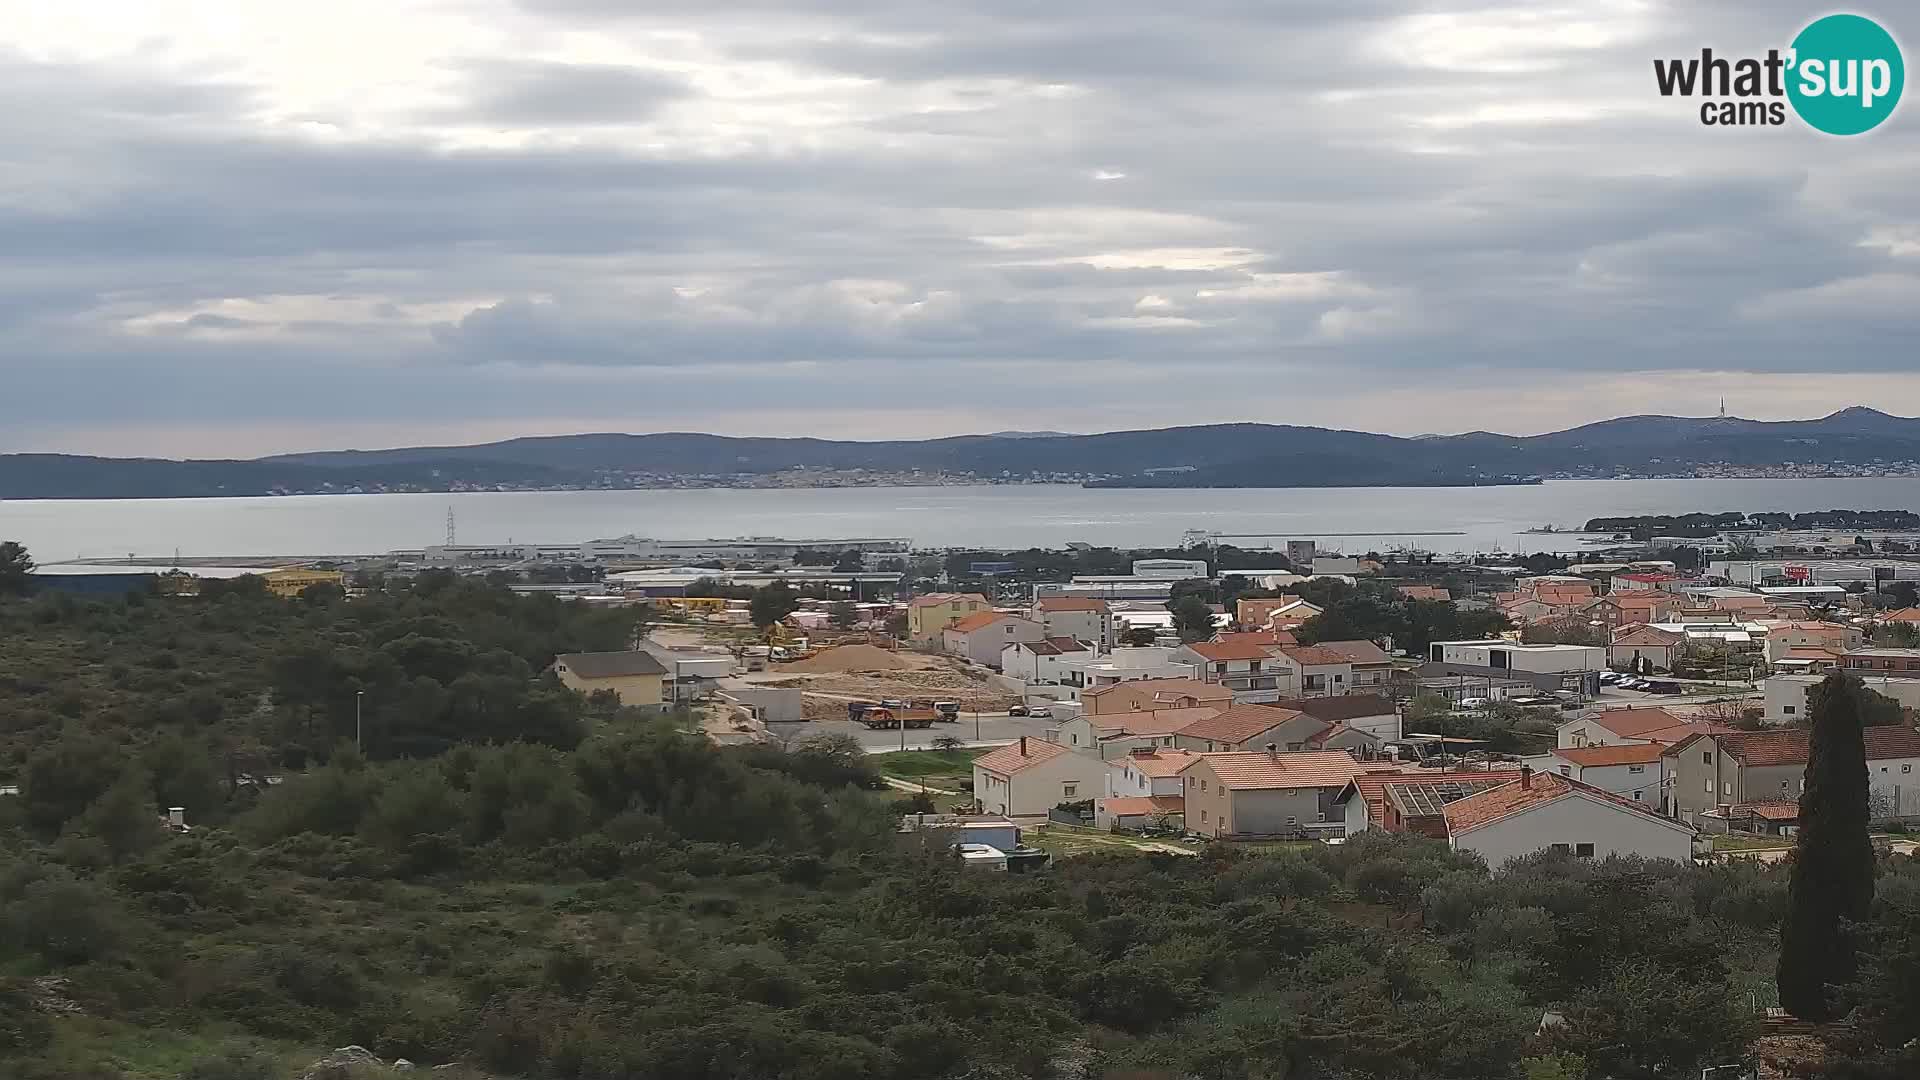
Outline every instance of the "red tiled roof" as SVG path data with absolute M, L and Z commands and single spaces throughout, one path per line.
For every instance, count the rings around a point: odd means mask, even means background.
M 1109 764 L 1129 766 L 1145 776 L 1160 778 L 1175 776 L 1192 763 L 1197 754 L 1189 750 L 1166 748 L 1157 748 L 1151 753 L 1133 753 L 1124 758 L 1114 760 Z
M 1304 714 L 1290 710 L 1278 709 L 1266 705 L 1248 704 L 1226 709 L 1211 717 L 1198 720 L 1179 730 L 1179 735 L 1233 745 L 1237 745 L 1277 725 Z
M 1128 711 L 1087 716 L 1088 720 L 1102 732 L 1101 737 L 1168 735 L 1181 731 L 1190 723 L 1219 714 L 1223 708 L 1215 706 L 1200 706 L 1188 708 Z
M 1191 698 L 1197 701 L 1231 701 L 1231 691 L 1221 686 L 1187 678 L 1134 680 L 1082 691 L 1082 700 L 1101 701 L 1110 696 L 1122 701 L 1133 701 L 1144 705 L 1173 703 L 1182 698 Z
M 1195 764 L 1188 768 L 1208 768 L 1218 777 L 1222 787 L 1229 790 L 1278 790 L 1283 789 L 1343 787 L 1361 771 L 1358 763 L 1344 751 L 1307 751 L 1290 753 L 1238 752 L 1195 755 Z
M 1290 645 L 1298 644 L 1292 633 L 1282 630 L 1264 629 L 1216 634 L 1211 643 L 1218 645 L 1236 645 L 1249 643 L 1265 646 Z
M 1100 806 L 1109 816 L 1118 817 L 1147 816 L 1157 814 L 1181 815 L 1184 811 L 1184 797 L 1161 795 L 1140 797 L 1110 797 L 1100 801 Z
M 1209 661 L 1218 662 L 1244 660 L 1263 660 L 1271 658 L 1274 645 L 1249 641 L 1215 642 L 1196 642 L 1187 646 L 1191 651 Z
M 1879 616 L 1880 620 L 1886 622 L 1901 622 L 1920 625 L 1920 608 L 1904 608 L 1883 613 Z
M 1637 743 L 1624 745 L 1554 749 L 1552 753 L 1556 756 L 1583 767 L 1593 767 L 1628 764 L 1648 764 L 1660 761 L 1666 746 L 1658 743 Z
M 1325 646 L 1296 646 L 1282 648 L 1282 652 L 1303 666 L 1316 666 L 1337 665 L 1350 663 L 1347 657 L 1341 653 Z
M 1685 725 L 1686 720 L 1660 707 L 1609 709 L 1581 719 L 1591 721 L 1621 737 L 1628 738 L 1637 738 L 1648 732 Z
M 1104 600 L 1092 598 L 1058 596 L 1050 596 L 1039 599 L 1035 604 L 1035 610 L 1045 612 L 1089 611 L 1105 613 L 1110 609 Z
M 974 764 L 981 769 L 1003 776 L 1009 775 L 1073 752 L 1065 746 L 1036 738 L 1028 737 L 992 751 L 975 760 Z
M 1519 779 L 1519 771 L 1458 771 L 1426 770 L 1404 771 L 1367 771 L 1355 776 L 1353 782 L 1367 806 L 1369 819 L 1374 825 L 1384 825 L 1384 812 L 1387 787 L 1399 784 L 1436 784 L 1455 783 L 1472 784 L 1483 780 L 1490 786 L 1497 786 Z
M 1810 730 L 1795 728 L 1755 732 L 1735 731 L 1714 736 L 1723 751 L 1748 766 L 1803 765 L 1808 759 L 1810 750 Z M 1867 728 L 1862 732 L 1866 761 L 1902 758 L 1920 758 L 1920 732 L 1897 724 Z
M 1783 658 L 1788 659 L 1819 660 L 1837 660 L 1843 655 L 1840 651 L 1816 646 L 1793 646 L 1788 648 Z
M 1315 648 L 1331 651 L 1343 657 L 1347 662 L 1358 665 L 1374 665 L 1391 663 L 1391 657 L 1374 642 L 1365 640 L 1350 640 L 1348 641 L 1324 641 L 1317 644 Z
M 1495 821 L 1574 793 L 1583 794 L 1636 813 L 1642 814 L 1685 831 L 1693 831 L 1644 805 L 1584 783 L 1552 773 L 1535 773 L 1503 786 L 1487 790 L 1446 805 L 1443 810 L 1450 834 L 1457 834 L 1487 825 Z
M 1403 598 L 1411 600 L 1428 600 L 1451 601 L 1450 590 L 1434 586 L 1416 586 L 1399 586 L 1397 591 Z
M 961 618 L 947 626 L 946 630 L 953 632 L 968 633 L 990 626 L 1009 616 L 998 612 L 979 612 Z
M 1743 813 L 1771 821 L 1790 822 L 1799 820 L 1799 806 L 1797 802 L 1781 800 L 1771 800 L 1736 804 L 1732 809 L 1736 815 Z

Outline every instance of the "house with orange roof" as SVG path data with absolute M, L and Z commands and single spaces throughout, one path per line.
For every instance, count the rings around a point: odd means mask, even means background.
M 1216 715 L 1229 703 L 1223 702 L 1217 705 L 1103 714 L 1082 714 L 1065 721 L 1050 731 L 1049 738 L 1079 752 L 1092 754 L 1106 760 L 1115 760 L 1135 750 L 1174 747 L 1176 733 L 1193 722 Z
M 1251 629 L 1269 629 L 1279 621 L 1293 627 L 1323 612 L 1322 608 L 1299 597 L 1290 595 L 1278 597 L 1244 599 L 1236 601 L 1234 622 L 1243 627 Z
M 1294 692 L 1298 685 L 1288 664 L 1278 657 L 1285 647 L 1247 639 L 1247 635 L 1233 634 L 1228 641 L 1209 641 L 1186 644 L 1175 650 L 1171 660 L 1192 666 L 1205 682 L 1218 685 L 1230 691 L 1236 703 L 1271 701 Z
M 1451 602 L 1452 598 L 1449 590 L 1441 587 L 1422 585 L 1404 585 L 1396 587 L 1398 594 L 1404 599 L 1412 601 L 1428 601 Z
M 1344 835 L 1343 807 L 1335 802 L 1361 772 L 1360 764 L 1343 751 L 1285 752 L 1200 753 L 1182 773 L 1186 828 L 1211 837 L 1304 837 L 1329 828 Z
M 1813 620 L 1790 620 L 1766 623 L 1765 647 L 1767 660 L 1771 663 L 1777 662 L 1792 649 L 1817 648 L 1841 654 L 1863 647 L 1865 640 L 1864 632 L 1858 628 L 1837 623 Z
M 1681 598 L 1662 591 L 1641 591 L 1612 594 L 1605 599 L 1618 608 L 1620 623 L 1644 623 L 1649 624 L 1669 621 L 1682 605 Z
M 1559 851 L 1581 858 L 1604 858 L 1617 855 L 1691 863 L 1696 830 L 1642 804 L 1557 773 L 1540 774 L 1524 767 L 1520 779 L 1450 802 L 1442 808 L 1449 844 L 1457 851 L 1474 852 L 1493 868 L 1543 850 Z
M 1061 803 L 1096 799 L 1104 792 L 1107 765 L 1097 757 L 1076 752 L 1060 744 L 1024 736 L 975 759 L 973 766 L 973 792 L 986 812 L 1014 816 L 1042 816 Z
M 908 638 L 918 644 L 940 644 L 942 632 L 948 625 L 964 617 L 992 609 L 992 604 L 984 595 L 976 593 L 936 593 L 914 597 L 907 603 Z
M 1665 752 L 1676 814 L 1685 817 L 1721 807 L 1763 801 L 1799 799 L 1811 746 L 1809 729 L 1797 728 L 1701 733 L 1669 746 Z M 1873 820 L 1920 819 L 1920 733 L 1903 724 L 1867 727 L 1862 732 L 1869 786 L 1869 807 Z
M 1611 667 L 1640 673 L 1671 671 L 1676 661 L 1684 655 L 1687 643 L 1686 635 L 1642 624 L 1621 626 L 1613 632 L 1608 651 L 1608 662 Z
M 1370 733 L 1382 742 L 1398 742 L 1403 736 L 1403 724 L 1399 709 L 1390 698 L 1371 693 L 1356 693 L 1347 695 L 1289 699 L 1282 699 L 1269 705 L 1305 713 L 1328 724 L 1340 723 Z
M 1562 723 L 1557 727 L 1557 748 L 1635 744 L 1653 744 L 1670 745 L 1703 731 L 1730 730 L 1723 725 L 1689 720 L 1665 709 L 1656 707 L 1630 707 L 1597 711 Z
M 1337 797 L 1336 803 L 1344 807 L 1343 816 L 1349 837 L 1370 828 L 1397 833 L 1410 833 L 1436 839 L 1446 839 L 1446 824 L 1440 810 L 1449 803 L 1487 789 L 1503 785 L 1519 778 L 1519 770 L 1487 771 L 1454 771 L 1423 769 L 1387 769 L 1370 767 L 1354 779 L 1352 789 Z
M 1195 678 L 1149 678 L 1124 681 L 1087 689 L 1080 694 L 1084 714 L 1096 716 L 1110 714 L 1205 706 L 1225 708 L 1233 704 L 1233 693 L 1227 688 Z
M 1375 642 L 1367 640 L 1320 641 L 1314 648 L 1337 654 L 1345 660 L 1350 670 L 1345 684 L 1347 693 L 1373 693 L 1391 681 L 1393 670 L 1392 658 Z
M 1037 642 L 1046 639 L 1045 627 L 1031 620 L 1003 612 L 984 611 L 968 615 L 947 626 L 942 632 L 943 649 L 947 654 L 996 669 L 1000 667 L 1007 646 L 1022 642 Z
M 1282 647 L 1278 650 L 1278 658 L 1293 672 L 1292 685 L 1298 688 L 1296 693 L 1281 696 L 1315 697 L 1345 695 L 1354 687 L 1354 660 L 1349 652 L 1325 642 L 1319 645 Z M 1340 643 L 1350 646 L 1357 643 Z
M 1665 812 L 1666 776 L 1663 763 L 1667 744 L 1652 742 L 1636 742 L 1604 746 L 1556 748 L 1545 754 L 1523 758 L 1523 763 L 1538 773 L 1550 773 L 1574 779 Z
M 1358 757 L 1377 757 L 1382 741 L 1374 734 L 1339 720 L 1327 721 L 1298 710 L 1279 708 L 1269 705 L 1239 705 L 1211 716 L 1198 719 L 1173 732 L 1173 746 L 1193 751 L 1216 752 L 1265 750 L 1271 747 L 1281 751 L 1344 750 Z
M 1920 626 L 1920 607 L 1908 607 L 1910 608 L 1895 609 L 1880 613 L 1877 617 L 1881 623 L 1902 623 L 1914 626 Z

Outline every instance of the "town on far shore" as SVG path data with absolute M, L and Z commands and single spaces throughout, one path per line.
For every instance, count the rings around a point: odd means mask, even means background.
M 1860 675 L 1885 709 L 1866 733 L 1876 823 L 1920 821 L 1920 732 L 1920 517 L 1901 510 L 1805 515 L 1703 514 L 1589 521 L 1576 551 L 1515 556 L 1328 550 L 1315 540 L 1277 537 L 1247 548 L 1198 531 L 1170 549 L 1123 550 L 1085 542 L 1057 550 L 985 551 L 922 548 L 906 537 L 660 541 L 630 536 L 578 544 L 443 545 L 354 560 L 254 560 L 251 565 L 63 564 L 35 569 L 40 590 L 193 592 L 211 579 L 295 597 L 317 587 L 352 594 L 383 579 L 432 573 L 483 576 L 511 590 L 588 605 L 644 607 L 642 635 L 627 653 L 559 656 L 552 670 L 565 685 L 646 709 L 690 709 L 717 742 L 783 742 L 834 734 L 876 754 L 894 782 L 921 795 L 933 822 L 1005 841 L 970 853 L 1000 869 L 1022 826 L 1077 827 L 1144 842 L 1343 840 L 1367 828 L 1432 836 L 1499 862 L 1540 848 L 1692 860 L 1738 836 L 1783 846 L 1794 833 L 1808 748 L 1808 691 L 1834 670 Z

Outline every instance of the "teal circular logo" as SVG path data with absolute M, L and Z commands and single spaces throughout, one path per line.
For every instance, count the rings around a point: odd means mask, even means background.
M 1892 36 L 1873 20 L 1854 14 L 1834 14 L 1818 19 L 1801 30 L 1792 43 L 1791 71 L 1787 92 L 1791 105 L 1802 120 L 1817 130 L 1833 135 L 1857 135 L 1873 129 L 1890 116 L 1898 104 L 1904 85 L 1904 66 L 1900 50 Z

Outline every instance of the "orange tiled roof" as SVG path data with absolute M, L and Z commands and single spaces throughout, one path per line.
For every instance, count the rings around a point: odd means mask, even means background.
M 1680 643 L 1685 640 L 1685 635 L 1664 631 L 1648 625 L 1636 625 L 1619 628 L 1610 644 L 1619 645 L 1672 646 Z
M 1227 642 L 1211 641 L 1191 643 L 1187 648 L 1210 662 L 1219 662 L 1243 660 L 1264 660 L 1272 657 L 1272 650 L 1279 647 L 1269 644 L 1250 641 L 1233 641 Z
M 1450 591 L 1440 587 L 1415 585 L 1413 586 L 1399 586 L 1397 590 L 1402 597 L 1409 600 L 1428 600 L 1451 601 Z
M 1337 650 L 1323 646 L 1306 646 L 1284 647 L 1281 651 L 1303 666 L 1320 666 L 1346 664 L 1351 662 L 1347 657 Z
M 975 760 L 974 765 L 1003 777 L 1073 752 L 1065 746 L 1030 737 L 1026 737 L 990 752 Z
M 1131 711 L 1092 715 L 1086 717 L 1101 733 L 1101 737 L 1140 736 L 1166 735 L 1181 731 L 1191 723 L 1216 715 L 1224 710 L 1216 706 L 1196 706 L 1198 707 Z
M 1885 622 L 1901 622 L 1920 625 L 1920 608 L 1904 608 L 1883 613 L 1878 617 Z
M 1231 790 L 1271 790 L 1309 788 L 1343 787 L 1361 772 L 1359 764 L 1345 751 L 1307 751 L 1290 753 L 1238 752 L 1195 755 L 1195 764 L 1188 768 L 1204 767 L 1211 769 L 1219 779 L 1222 787 Z
M 1686 721 L 1677 715 L 1662 708 L 1646 707 L 1640 708 L 1607 709 L 1583 719 L 1591 721 L 1621 737 L 1628 738 L 1638 738 L 1648 732 L 1685 725 Z
M 1304 714 L 1292 710 L 1278 709 L 1266 705 L 1246 704 L 1224 710 L 1211 717 L 1197 720 L 1180 729 L 1179 735 L 1230 744 L 1239 744 L 1277 725 Z
M 1366 640 L 1350 640 L 1348 641 L 1324 641 L 1317 644 L 1314 648 L 1331 651 L 1343 657 L 1347 662 L 1358 665 L 1389 664 L 1392 658 L 1374 642 Z
M 945 627 L 949 631 L 963 633 L 969 633 L 992 625 L 1008 617 L 1002 613 L 989 611 L 976 613 L 964 617 Z
M 1490 789 L 1446 805 L 1443 810 L 1450 834 L 1456 834 L 1484 826 L 1505 817 L 1577 792 L 1672 825 L 1678 829 L 1692 831 L 1648 807 L 1599 788 L 1552 773 L 1535 773 L 1501 787 Z
M 1797 821 L 1799 817 L 1799 806 L 1797 802 L 1782 800 L 1770 800 L 1736 804 L 1732 809 L 1737 814 L 1741 812 L 1770 821 Z
M 1155 814 L 1184 814 L 1184 797 L 1162 795 L 1139 797 L 1112 797 L 1101 800 L 1100 805 L 1110 816 L 1119 817 L 1144 816 Z
M 1748 766 L 1771 766 L 1804 764 L 1808 759 L 1810 746 L 1810 730 L 1797 728 L 1755 732 L 1736 731 L 1714 735 L 1722 750 Z M 1867 728 L 1862 732 L 1866 759 L 1870 761 L 1912 757 L 1920 759 L 1920 732 L 1897 724 Z
M 1570 762 L 1586 767 L 1594 767 L 1627 764 L 1648 764 L 1660 761 L 1666 746 L 1658 743 L 1637 743 L 1624 745 L 1554 749 L 1553 754 Z
M 1109 763 L 1115 765 L 1125 765 L 1146 776 L 1160 778 L 1175 776 L 1192 763 L 1197 754 L 1189 750 L 1166 748 L 1157 748 L 1151 753 L 1135 753 Z

